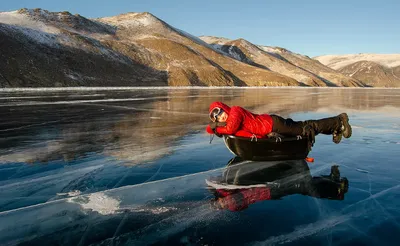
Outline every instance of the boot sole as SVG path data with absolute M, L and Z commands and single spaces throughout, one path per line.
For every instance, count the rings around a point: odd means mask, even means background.
M 343 137 L 348 138 L 350 138 L 352 134 L 352 130 L 351 126 L 348 121 L 349 121 L 349 119 L 347 113 L 341 113 L 343 114 L 339 114 L 341 115 L 339 116 L 342 121 L 343 124 L 345 129 L 344 130 L 342 134 L 343 134 Z
M 342 137 L 342 133 L 335 133 L 333 136 L 333 141 L 335 144 L 339 144 L 341 141 Z

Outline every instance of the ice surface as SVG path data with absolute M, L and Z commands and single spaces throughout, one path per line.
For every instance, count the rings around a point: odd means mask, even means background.
M 398 166 L 400 107 L 399 90 L 375 89 L 222 88 L 108 88 L 59 89 L 41 90 L 0 90 L 0 245 L 30 244 L 95 245 L 103 244 L 128 245 L 162 244 L 227 245 L 269 245 L 274 244 L 314 245 L 396 245 L 400 238 L 400 170 Z M 222 139 L 216 138 L 209 145 L 209 137 L 204 131 L 209 103 L 219 99 L 230 105 L 240 105 L 257 113 L 269 112 L 299 120 L 327 117 L 348 112 L 353 129 L 353 136 L 336 145 L 332 141 L 331 136 L 319 135 L 309 156 L 315 158 L 315 163 L 294 163 L 295 169 L 291 176 L 274 180 L 277 168 L 264 172 L 263 165 L 272 167 L 280 163 L 260 163 L 260 172 L 266 180 L 245 179 L 247 184 L 240 183 L 240 177 L 247 177 L 249 163 L 239 163 L 237 169 L 225 167 L 233 156 L 226 148 Z M 261 192 L 270 187 L 277 200 L 258 200 L 254 196 L 251 204 L 240 211 L 234 212 L 228 209 L 216 209 L 213 188 L 229 191 L 254 189 Z M 322 199 L 303 187 L 314 177 L 329 175 L 332 165 L 338 165 L 342 177 L 347 177 L 349 184 L 348 191 L 342 199 Z M 231 175 L 234 183 L 221 183 L 220 175 Z

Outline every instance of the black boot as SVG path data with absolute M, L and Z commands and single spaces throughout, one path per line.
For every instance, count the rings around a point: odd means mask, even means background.
M 350 138 L 352 134 L 352 130 L 351 126 L 348 121 L 349 121 L 347 113 L 343 113 L 339 115 L 338 116 L 338 117 L 340 121 L 340 128 L 333 132 L 333 142 L 337 143 L 338 144 L 341 140 L 343 135 L 346 138 Z
M 316 134 L 322 133 L 323 134 L 329 135 L 333 135 L 333 142 L 337 144 L 341 142 L 342 136 L 342 121 L 340 117 L 336 116 L 337 117 L 322 118 L 324 119 L 314 120 L 310 120 L 303 122 L 307 125 L 311 125 L 314 129 Z
M 340 117 L 342 127 L 341 128 L 342 133 L 345 138 L 350 138 L 352 134 L 352 129 L 350 124 L 349 123 L 349 119 L 347 113 L 343 113 L 339 115 L 339 119 Z
M 349 123 L 349 119 L 347 113 L 343 113 L 335 117 L 326 118 L 318 120 L 313 120 L 305 121 L 305 124 L 309 124 L 310 125 L 315 129 L 317 135 L 319 133 L 330 135 L 333 134 L 333 142 L 337 144 L 341 141 L 343 135 L 346 139 L 347 138 L 351 137 L 352 133 L 352 129 L 350 124 Z

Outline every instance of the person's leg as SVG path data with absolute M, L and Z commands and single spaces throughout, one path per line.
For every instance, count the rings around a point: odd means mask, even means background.
M 334 117 L 325 118 L 317 120 L 298 121 L 294 121 L 290 118 L 286 119 L 280 116 L 276 115 L 271 115 L 273 122 L 273 127 L 272 131 L 281 134 L 285 136 L 292 136 L 305 135 L 307 130 L 307 126 L 312 128 L 315 132 L 315 136 L 320 133 L 329 135 L 333 135 L 333 142 L 338 143 L 341 141 L 342 135 L 346 138 L 348 138 L 351 136 L 352 132 L 351 126 L 348 122 L 348 117 L 346 113 L 343 113 L 339 115 Z
M 293 121 L 292 119 L 288 118 L 286 119 L 280 116 L 276 115 L 271 115 L 271 116 L 273 120 L 273 126 L 272 131 L 279 134 L 286 136 L 295 136 L 302 135 L 303 131 L 304 123 L 300 121 Z
M 308 120 L 304 122 L 306 125 L 310 125 L 315 131 L 316 135 L 320 133 L 329 135 L 333 135 L 333 142 L 338 143 L 341 141 L 342 135 L 346 138 L 348 138 L 351 136 L 352 132 L 351 126 L 348 122 L 348 117 L 346 113 L 343 113 L 339 115 L 334 117 L 325 118 L 317 120 Z

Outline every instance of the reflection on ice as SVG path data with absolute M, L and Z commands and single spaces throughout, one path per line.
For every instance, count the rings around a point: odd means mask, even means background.
M 213 213 L 203 201 L 204 197 L 204 179 L 210 174 L 219 170 L 212 171 L 127 187 L 123 187 L 111 190 L 50 202 L 21 209 L 0 213 L 0 219 L 4 222 L 0 226 L 0 242 L 9 243 L 36 243 L 41 242 L 46 244 L 56 242 L 64 244 L 70 243 L 77 244 L 78 237 L 66 239 L 61 235 L 57 239 L 50 237 L 55 231 L 76 234 L 82 236 L 80 228 L 95 223 L 100 227 L 105 226 L 114 228 L 114 232 L 125 215 L 141 224 L 137 232 L 128 232 L 130 240 L 147 242 L 161 237 L 158 232 L 161 229 L 170 234 L 189 228 L 191 224 L 205 219 L 207 214 Z M 92 235 L 85 233 L 88 241 L 92 240 Z M 30 228 L 39 226 L 33 235 Z M 108 233 L 101 238 L 106 241 Z M 20 235 L 27 235 L 22 239 Z
M 159 89 L 99 91 L 0 92 L 0 169 L 0 245 L 42 245 L 47 244 L 92 245 L 105 244 L 124 245 L 157 244 L 184 245 L 305 244 L 387 245 L 400 240 L 399 214 L 400 202 L 398 153 L 400 98 L 397 90 L 293 89 L 289 88 L 273 89 L 192 89 Z M 209 103 L 218 99 L 232 105 L 240 105 L 258 113 L 269 112 L 298 119 L 319 118 L 344 111 L 349 112 L 354 131 L 351 139 L 338 145 L 333 145 L 330 138 L 320 137 L 309 156 L 317 160 L 312 165 L 299 160 L 292 163 L 242 162 L 222 168 L 232 156 L 221 139 L 215 139 L 210 145 L 208 136 L 204 134 Z M 333 166 L 339 166 L 340 177 L 336 178 Z M 349 180 L 348 191 L 344 176 Z
M 328 218 L 322 219 L 314 223 L 307 224 L 307 225 L 298 227 L 293 232 L 270 238 L 265 241 L 259 242 L 254 243 L 254 245 L 269 245 L 286 243 L 295 241 L 327 230 L 338 226 L 342 224 L 346 226 L 350 225 L 351 228 L 355 229 L 359 232 L 365 234 L 369 231 L 364 232 L 358 229 L 353 227 L 351 221 L 356 220 L 374 213 L 379 213 L 382 207 L 378 208 L 378 209 L 374 206 L 369 206 L 368 201 L 372 199 L 373 200 L 385 195 L 390 192 L 398 190 L 400 187 L 400 185 L 398 185 L 378 193 L 370 196 L 365 199 L 350 205 L 342 209 L 341 213 L 331 215 Z M 388 218 L 378 216 L 380 217 L 374 217 L 374 224 L 370 226 L 378 225 L 386 220 Z M 394 222 L 396 224 L 397 230 L 400 230 L 400 227 L 395 219 Z M 356 205 L 358 209 L 353 209 Z M 333 234 L 333 231 L 329 232 Z M 389 216 L 393 218 L 390 214 Z
M 243 161 L 237 157 L 230 161 L 227 169 L 223 172 L 222 176 L 214 178 L 213 180 L 206 180 L 207 185 L 209 185 L 214 194 L 215 198 L 213 205 L 218 208 L 234 211 L 240 211 L 246 209 L 250 205 L 257 202 L 265 200 L 277 200 L 289 195 L 298 194 L 321 198 L 326 198 L 334 200 L 343 200 L 348 190 L 348 182 L 347 178 L 341 178 L 338 166 L 335 165 L 331 167 L 331 171 L 329 175 L 316 176 L 312 177 L 308 166 L 305 160 L 298 160 L 267 162 L 253 162 Z
M 312 175 L 308 164 L 303 161 L 257 162 L 241 161 L 235 158 L 228 162 L 227 167 L 189 175 L 161 180 L 63 199 L 29 207 L 0 213 L 0 219 L 5 222 L 0 225 L 0 242 L 11 243 L 36 244 L 41 243 L 52 244 L 106 244 L 113 243 L 131 245 L 162 243 L 178 244 L 181 240 L 200 240 L 204 243 L 220 242 L 216 232 L 206 228 L 210 225 L 217 227 L 225 226 L 229 228 L 235 225 L 238 218 L 233 214 L 227 214 L 222 210 L 215 209 L 215 191 L 221 199 L 222 190 L 226 190 L 223 199 L 231 198 L 235 204 L 229 204 L 230 208 L 239 204 L 237 211 L 264 200 L 262 205 L 271 213 L 277 209 L 272 199 L 281 199 L 281 206 L 298 201 L 298 197 L 292 195 L 298 194 L 315 197 L 343 200 L 347 189 L 347 179 L 340 177 L 337 167 L 333 166 L 329 175 Z M 257 245 L 291 243 L 315 235 L 342 233 L 341 227 L 353 227 L 363 233 L 367 233 L 364 228 L 357 225 L 360 219 L 379 213 L 387 215 L 378 219 L 374 218 L 374 224 L 383 223 L 388 217 L 396 223 L 391 211 L 387 211 L 378 199 L 386 199 L 399 190 L 400 184 L 379 192 L 372 194 L 361 200 L 347 205 L 338 210 L 326 210 L 318 219 L 299 226 L 290 231 L 268 236 L 261 240 L 251 237 L 246 239 Z M 302 215 L 294 210 L 288 210 L 286 216 L 290 216 L 294 219 Z M 265 219 L 251 216 L 250 222 L 257 224 Z M 267 190 L 268 198 L 263 200 L 261 188 Z M 270 217 L 268 223 L 277 223 L 274 217 Z M 203 233 L 196 236 L 197 229 Z M 317 203 L 317 206 L 327 206 L 322 203 Z M 302 212 L 307 214 L 310 207 Z M 375 201 L 375 206 L 368 201 Z M 257 189 L 257 193 L 249 194 Z M 52 237 L 55 232 L 58 237 Z M 26 235 L 23 239 L 19 235 Z M 325 167 L 320 169 L 328 171 Z
M 163 242 L 195 227 L 224 223 L 233 219 L 235 215 L 221 214 L 214 206 L 214 196 L 216 191 L 226 189 L 226 183 L 236 186 L 235 190 L 242 192 L 257 189 L 268 189 L 269 198 L 280 199 L 284 196 L 300 194 L 323 198 L 338 199 L 347 192 L 347 187 L 340 186 L 343 182 L 337 169 L 333 168 L 331 174 L 327 176 L 311 177 L 310 170 L 304 160 L 273 162 L 239 162 L 236 158 L 228 162 L 228 167 L 177 177 L 83 195 L 6 212 L 0 213 L 1 220 L 5 222 L 0 227 L 1 241 L 35 244 L 39 242 L 46 243 L 75 244 L 83 240 L 84 244 L 91 243 L 106 243 L 123 241 L 128 244 L 147 244 Z M 100 235 L 99 229 L 105 226 L 110 230 Z M 30 229 L 41 224 L 31 237 Z M 76 236 L 67 239 L 63 234 L 67 232 Z M 62 233 L 56 239 L 50 236 L 56 232 Z M 22 216 L 23 220 L 16 223 L 9 223 Z M 214 186 L 218 179 L 222 187 Z M 19 235 L 27 235 L 26 239 L 20 239 Z M 242 203 L 247 201 L 235 199 L 237 203 Z M 90 232 L 79 229 L 86 226 Z M 258 202 L 250 197 L 250 203 Z M 89 226 L 95 223 L 97 228 Z M 129 221 L 135 221 L 138 225 L 133 224 Z M 208 240 L 213 240 L 213 234 Z M 206 186 L 211 184 L 211 189 Z M 340 189 L 346 189 L 341 193 Z

